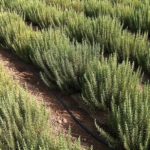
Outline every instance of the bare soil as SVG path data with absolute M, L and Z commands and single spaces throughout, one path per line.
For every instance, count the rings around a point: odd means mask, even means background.
M 26 64 L 11 52 L 8 50 L 0 49 L 0 64 L 4 65 L 9 74 L 24 87 L 25 86 L 30 94 L 35 97 L 38 102 L 44 102 L 44 103 L 49 111 L 49 108 L 51 113 L 50 118 L 51 122 L 55 130 L 55 132 L 59 135 L 60 132 L 67 133 L 69 128 L 71 128 L 71 133 L 73 141 L 74 140 L 78 137 L 80 136 L 82 145 L 86 148 L 90 146 L 91 145 L 93 145 L 94 149 L 95 150 L 107 150 L 106 146 L 98 142 L 94 139 L 81 128 L 72 118 L 61 104 L 57 99 L 59 98 L 60 99 L 66 103 L 70 110 L 76 117 L 82 123 L 92 130 L 93 133 L 97 133 L 93 121 L 93 119 L 87 115 L 87 113 L 79 108 L 77 103 L 74 100 L 74 99 L 69 96 L 67 96 L 58 91 L 53 91 L 48 88 L 42 81 L 40 78 L 39 74 L 39 70 L 37 68 L 30 64 Z M 99 116 L 99 121 L 103 122 L 105 117 L 104 118 L 103 114 L 98 114 L 102 117 L 102 121 Z

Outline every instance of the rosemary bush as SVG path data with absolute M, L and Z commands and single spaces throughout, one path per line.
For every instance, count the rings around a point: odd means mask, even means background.
M 83 8 L 84 1 L 76 0 L 42 0 L 40 1 L 44 1 L 46 4 L 54 6 L 57 6 L 64 10 L 72 9 L 76 11 L 76 12 L 80 12 L 83 11 L 84 7 Z
M 138 90 L 140 82 L 140 72 L 134 72 L 133 65 L 131 67 L 131 64 L 127 61 L 120 64 L 117 63 L 117 58 L 116 56 L 112 56 L 108 59 L 106 59 L 102 57 L 99 61 L 97 60 L 92 62 L 88 67 L 84 76 L 83 86 L 82 91 L 82 97 L 86 104 L 94 110 L 97 109 L 104 109 L 111 108 L 112 99 L 114 99 L 116 105 L 120 105 L 124 100 L 125 96 L 126 93 L 134 90 Z
M 150 90 L 149 86 L 143 86 L 145 87 L 141 90 L 132 90 L 132 92 L 128 91 L 125 95 L 124 100 L 118 107 L 115 103 L 115 99 L 112 101 L 111 106 L 112 110 L 109 114 L 108 120 L 109 128 L 110 133 L 106 130 L 100 127 L 96 124 L 101 136 L 102 137 L 107 141 L 112 148 L 116 149 L 120 147 L 121 149 L 123 148 L 127 150 L 149 150 L 150 146 L 150 115 L 149 117 L 150 109 Z
M 40 36 L 34 39 L 36 40 L 31 42 L 35 43 L 31 45 L 31 49 L 33 49 L 33 62 L 42 68 L 43 72 L 42 77 L 45 83 L 49 86 L 56 86 L 60 88 L 61 90 L 73 93 L 80 92 L 81 90 L 81 79 L 82 79 L 88 64 L 89 64 L 91 60 L 98 58 L 100 54 L 101 49 L 100 51 L 99 47 L 90 47 L 85 43 L 81 45 L 76 42 L 77 43 L 72 44 L 66 36 L 59 31 L 48 30 L 47 32 L 42 32 Z
M 31 28 L 26 26 L 26 25 L 20 17 L 14 13 L 8 13 L 2 12 L 0 15 L 0 39 L 3 45 L 9 49 L 12 49 L 18 56 L 22 58 L 26 61 L 29 61 L 29 57 L 30 53 L 28 46 L 30 42 L 31 37 L 33 37 L 33 32 Z
M 87 1 L 84 6 L 85 7 L 84 11 L 86 16 L 95 17 L 97 17 L 103 15 L 109 15 L 113 18 L 118 18 L 123 25 L 123 26 L 132 32 L 136 32 L 135 33 L 139 32 L 139 30 L 142 32 L 146 32 L 150 33 L 150 27 L 149 29 L 150 23 L 150 6 L 149 1 L 146 0 L 141 2 L 137 1 L 131 2 L 127 5 L 127 3 L 120 2 L 116 2 L 115 4 L 112 3 L 108 0 L 104 1 L 98 0 L 87 0 Z
M 58 26 L 60 27 L 61 26 L 64 24 L 65 24 L 67 18 L 65 17 L 69 15 L 76 14 L 76 12 L 72 10 L 69 10 L 63 11 L 55 6 L 47 6 L 45 3 L 38 0 L 36 0 L 36 4 L 34 0 L 19 0 L 11 1 L 3 0 L 3 2 L 1 5 L 1 7 L 7 10 L 8 9 L 12 11 L 16 11 L 19 15 L 24 15 L 27 21 L 31 21 L 32 23 L 41 27 L 41 28 L 45 27 L 47 28 L 51 26 L 55 27 Z

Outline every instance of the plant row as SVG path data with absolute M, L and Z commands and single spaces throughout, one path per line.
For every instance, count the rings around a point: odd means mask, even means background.
M 150 5 L 148 0 L 147 0 L 144 2 L 146 3 L 142 2 L 137 3 L 135 0 L 135 3 L 131 2 L 130 5 L 127 5 L 123 3 L 116 3 L 114 4 L 109 1 L 110 0 L 105 1 L 97 0 L 88 0 L 85 5 L 85 9 L 84 11 L 86 15 L 87 16 L 92 17 L 96 17 L 104 15 L 109 15 L 113 18 L 117 18 L 123 25 L 125 29 L 126 28 L 132 32 L 136 33 L 140 30 L 142 33 L 147 32 L 150 34 L 150 27 L 149 29 L 150 23 Z
M 56 6 L 62 8 L 63 8 L 64 12 L 66 10 L 72 9 L 76 11 L 77 12 L 84 12 L 85 15 L 91 17 L 96 17 L 104 15 L 108 15 L 112 17 L 112 18 L 116 18 L 119 19 L 124 26 L 124 28 L 126 28 L 132 32 L 136 32 L 136 34 L 139 30 L 142 32 L 146 32 L 150 33 L 150 27 L 149 29 L 150 23 L 150 7 L 149 0 L 140 1 L 140 0 L 119 1 L 101 0 L 91 0 L 79 1 L 67 0 L 67 2 L 63 0 L 54 0 L 56 1 L 50 0 L 44 0 L 44 1 L 52 6 Z
M 149 52 L 150 48 L 148 39 L 147 35 L 133 34 L 129 33 L 127 30 L 123 30 L 122 26 L 116 18 L 114 19 L 108 16 L 101 16 L 95 19 L 86 18 L 83 14 L 77 14 L 72 11 L 68 11 L 64 12 L 59 10 L 55 7 L 51 9 L 42 3 L 38 1 L 35 5 L 33 1 L 26 2 L 25 0 L 19 1 L 15 0 L 15 1 L 5 4 L 6 5 L 20 14 L 25 15 L 26 19 L 31 21 L 33 23 L 43 27 L 51 26 L 56 27 L 60 27 L 64 32 L 72 40 L 76 40 L 80 42 L 86 41 L 92 45 L 96 43 L 103 49 L 105 54 L 117 53 L 119 59 L 122 60 L 129 58 L 132 63 L 134 61 L 137 66 L 141 67 L 144 72 L 150 72 L 149 65 L 150 67 L 150 54 Z
M 107 59 L 100 55 L 101 50 L 99 48 L 91 47 L 87 43 L 81 44 L 76 42 L 72 43 L 66 36 L 64 33 L 57 29 L 50 29 L 46 31 L 33 31 L 31 27 L 27 26 L 21 18 L 14 13 L 2 12 L 0 14 L 0 39 L 2 44 L 16 53 L 20 57 L 37 65 L 41 70 L 41 76 L 44 82 L 51 88 L 59 88 L 65 92 L 74 93 L 78 93 L 82 96 L 79 102 L 83 102 L 89 108 L 94 111 L 103 110 L 108 113 L 108 123 L 109 133 L 105 128 L 101 128 L 96 124 L 102 138 L 104 138 L 111 148 L 121 148 L 135 150 L 148 150 L 150 147 L 150 119 L 149 115 L 150 99 L 150 87 L 145 84 L 142 88 L 141 81 L 141 75 L 139 71 L 134 72 L 134 66 L 130 64 L 127 60 L 119 64 L 118 63 L 116 54 Z
M 50 126 L 49 114 L 42 105 L 36 103 L 34 98 L 30 95 L 29 95 L 27 91 L 20 87 L 18 83 L 14 82 L 12 77 L 8 76 L 7 72 L 4 67 L 0 66 L 0 149 L 5 150 L 61 150 L 81 150 L 80 142 L 75 142 L 73 143 L 69 136 L 67 139 L 62 133 L 59 138 L 54 132 L 51 125 Z
M 38 19 L 47 17 L 48 20 L 52 20 L 49 18 L 58 18 L 62 18 L 62 13 L 67 14 L 65 12 L 69 13 L 70 16 L 71 12 L 74 14 L 81 14 L 78 12 L 84 13 L 86 16 L 95 17 L 106 15 L 108 15 L 112 17 L 112 18 L 116 18 L 120 20 L 122 24 L 123 23 L 124 27 L 129 29 L 133 32 L 138 32 L 139 30 L 143 32 L 148 32 L 149 34 L 149 23 L 150 25 L 149 9 L 150 5 L 148 0 L 146 0 L 143 2 L 140 1 L 136 2 L 137 1 L 130 2 L 130 6 L 123 3 L 119 3 L 119 2 L 114 4 L 112 3 L 108 0 L 94 0 L 76 1 L 68 0 L 68 3 L 64 3 L 64 0 L 50 1 L 51 5 L 48 6 L 45 1 L 41 0 L 36 0 L 36 4 L 35 6 L 35 1 L 32 0 L 28 2 L 24 0 L 19 1 L 19 0 L 12 1 L 8 0 L 2 0 L 1 4 L 2 3 L 7 7 L 16 10 L 21 13 L 23 11 L 26 17 L 30 19 L 37 18 Z M 73 5 L 78 5 L 76 6 L 79 10 L 78 6 L 79 8 L 78 4 L 84 10 L 80 11 L 76 11 L 71 7 L 76 7 Z M 52 24 L 52 21 L 48 22 L 47 23 L 45 19 L 43 23 L 44 26 L 48 26 Z M 62 7 L 61 5 L 67 6 L 65 5 L 69 5 L 66 9 L 62 10 L 63 9 L 58 9 Z M 44 13 L 40 14 L 42 9 L 45 8 Z M 56 11 L 54 8 L 56 9 L 57 6 L 57 14 Z M 35 12 L 37 16 L 38 17 L 35 17 Z M 40 15 L 41 16 L 39 18 L 38 15 Z M 51 12 L 55 11 L 54 13 Z M 17 7 L 20 6 L 19 8 Z M 51 13 L 53 14 L 48 14 Z

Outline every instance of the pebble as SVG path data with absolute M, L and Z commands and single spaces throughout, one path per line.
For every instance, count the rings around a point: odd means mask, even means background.
M 62 120 L 58 120 L 58 123 L 62 124 Z
M 63 118 L 63 122 L 66 123 L 67 123 L 67 119 Z

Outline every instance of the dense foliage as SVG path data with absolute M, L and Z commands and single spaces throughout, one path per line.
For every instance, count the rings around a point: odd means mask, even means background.
M 37 66 L 41 71 L 41 77 L 46 85 L 52 88 L 57 88 L 67 93 L 80 94 L 79 104 L 81 101 L 88 109 L 89 113 L 103 111 L 108 114 L 107 123 L 105 128 L 96 123 L 100 135 L 108 144 L 112 149 L 141 150 L 150 150 L 150 90 L 149 83 L 143 85 L 141 71 L 145 73 L 150 73 L 150 46 L 149 41 L 150 23 L 149 0 L 84 0 L 80 1 L 70 0 L 65 1 L 61 0 L 3 0 L 0 3 L 2 9 L 0 13 L 0 41 L 3 46 L 10 49 L 20 57 L 29 62 Z M 67 145 L 67 149 L 71 145 Z M 50 142 L 47 138 L 46 141 Z M 46 137 L 40 137 L 43 139 Z
M 108 59 L 101 58 L 99 61 L 96 61 L 92 62 L 86 71 L 84 78 L 83 94 L 83 98 L 88 105 L 91 106 L 101 109 L 111 108 L 111 104 L 113 100 L 116 105 L 118 105 L 124 101 L 126 93 L 132 92 L 136 89 L 138 92 L 140 81 L 140 76 L 139 72 L 134 73 L 133 69 L 133 65 L 132 67 L 128 62 L 124 62 L 120 64 L 117 63 L 117 61 L 116 56 L 114 56 Z
M 150 56 L 149 51 L 150 47 L 148 39 L 148 35 L 146 33 L 140 34 L 142 31 L 141 27 L 138 28 L 136 33 L 132 34 L 127 30 L 131 26 L 129 25 L 121 24 L 119 17 L 114 16 L 105 14 L 100 15 L 96 18 L 90 18 L 85 16 L 83 12 L 78 13 L 74 10 L 70 9 L 63 11 L 58 6 L 52 5 L 46 5 L 46 3 L 39 0 L 36 0 L 36 5 L 34 0 L 13 0 L 15 1 L 7 0 L 3 0 L 1 3 L 2 8 L 6 10 L 8 9 L 12 11 L 16 11 L 20 15 L 25 17 L 27 21 L 31 21 L 33 24 L 43 28 L 47 27 L 51 27 L 55 28 L 59 27 L 68 37 L 69 35 L 70 40 L 75 40 L 79 42 L 86 41 L 93 46 L 93 43 L 99 44 L 99 46 L 104 48 L 104 53 L 109 54 L 116 52 L 120 60 L 127 59 L 129 56 L 129 60 L 142 68 L 142 70 L 149 73 L 150 64 L 149 62 Z M 136 25 L 141 24 L 145 27 L 148 21 L 138 23 L 138 21 L 132 24 L 134 30 Z M 100 1 L 95 0 L 96 5 L 99 1 L 101 4 L 108 4 L 104 0 Z M 139 13 L 141 16 L 139 20 L 143 19 L 146 16 L 148 17 L 149 15 L 145 15 L 145 11 L 143 16 Z M 121 10 L 117 10 L 117 15 L 119 12 L 123 12 L 122 7 Z M 122 29 L 124 25 L 126 26 L 127 29 Z M 134 21 L 125 21 L 130 23 Z M 147 2 L 142 5 L 146 6 Z M 133 12 L 133 16 L 135 16 L 135 12 Z M 85 5 L 89 3 L 85 2 Z M 105 5 L 104 8 L 108 8 Z M 126 9 L 125 12 L 129 12 Z M 133 18 L 130 15 L 129 18 Z M 136 18 L 132 20 L 138 20 Z M 91 4 L 94 5 L 94 2 Z M 109 11 L 112 9 L 108 9 Z M 149 27 L 149 25 L 146 26 Z

